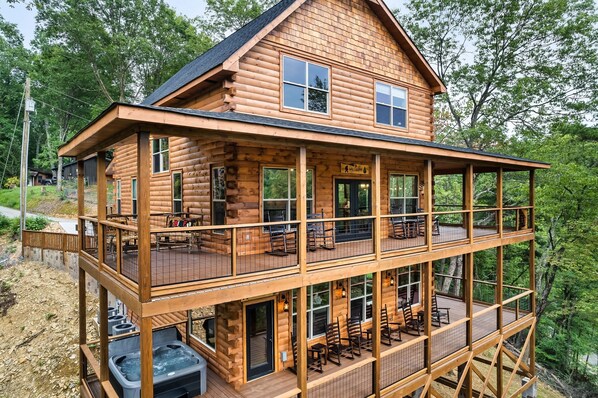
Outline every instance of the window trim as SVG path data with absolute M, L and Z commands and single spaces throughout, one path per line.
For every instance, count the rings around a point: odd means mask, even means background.
M 116 185 L 116 198 L 117 214 L 121 214 L 122 212 L 122 182 L 120 178 L 115 181 Z
M 137 200 L 138 202 L 138 194 L 137 189 L 138 191 L 137 177 L 132 177 L 131 180 L 131 214 L 133 215 L 137 215 L 138 205 Z M 132 188 L 135 187 L 135 189 Z
M 286 53 L 281 53 L 280 58 L 280 90 L 279 95 L 280 111 L 285 112 L 301 114 L 308 114 L 312 116 L 330 119 L 332 114 L 332 69 L 331 65 L 310 60 Z M 309 110 L 309 101 L 304 101 L 304 108 L 297 108 L 284 105 L 284 85 L 289 84 L 298 87 L 303 87 L 306 91 L 303 92 L 307 94 L 304 98 L 308 98 L 309 94 L 308 71 L 309 64 L 311 64 L 328 69 L 328 90 L 323 90 L 316 88 L 311 88 L 315 90 L 327 93 L 327 113 Z M 284 57 L 307 63 L 305 72 L 306 80 L 306 85 L 304 86 L 293 82 L 289 82 L 284 79 Z
M 227 225 L 226 208 L 226 193 L 224 199 L 214 199 L 214 179 L 213 173 L 215 169 L 220 169 L 220 168 L 224 169 L 224 173 L 225 179 L 224 184 L 224 188 L 226 191 L 226 169 L 224 165 L 211 165 L 210 168 L 210 221 L 211 225 L 218 225 L 214 223 L 214 202 L 224 203 L 224 222 L 222 225 Z M 213 234 L 218 234 L 222 235 L 226 232 L 224 229 L 212 230 Z
M 170 171 L 170 155 L 168 158 L 168 164 L 167 168 L 163 169 L 162 170 L 164 152 L 169 154 L 170 146 L 169 137 L 163 137 L 159 138 L 152 138 L 151 148 L 152 154 L 151 158 L 152 166 L 152 174 L 158 174 L 168 172 Z M 159 155 L 160 161 L 160 170 L 156 171 L 154 168 L 155 164 L 154 163 L 154 157 Z M 154 152 L 153 143 L 156 139 L 159 143 L 158 152 Z M 168 149 L 162 149 L 162 140 L 166 140 L 168 144 Z
M 368 296 L 369 296 L 371 300 L 371 304 L 373 305 L 373 274 L 370 280 L 372 284 L 371 288 L 372 290 L 370 294 L 368 294 L 367 289 L 367 284 L 368 280 L 367 277 L 368 274 L 360 275 L 356 276 L 361 278 L 362 276 L 363 280 L 355 284 L 351 282 L 352 277 L 348 278 L 349 286 L 349 309 L 351 312 L 351 302 L 355 299 L 362 299 L 362 312 L 361 322 L 367 322 L 372 320 L 372 318 L 367 318 L 367 314 Z M 364 289 L 364 294 L 360 296 L 354 297 L 352 295 L 352 286 L 362 285 Z M 350 313 L 351 318 L 354 314 Z
M 316 284 L 307 286 L 306 292 L 307 296 L 306 302 L 309 309 L 306 308 L 306 312 L 309 317 L 309 328 L 307 328 L 307 339 L 309 340 L 316 339 L 325 335 L 325 332 L 317 335 L 313 335 L 313 324 L 314 326 L 313 317 L 314 306 L 313 303 L 313 287 L 320 284 Z M 328 284 L 328 293 L 329 297 L 328 304 L 324 306 L 320 306 L 314 309 L 327 308 L 327 324 L 330 323 L 333 297 L 332 282 L 322 282 Z M 291 326 L 291 330 L 294 330 L 295 326 L 293 323 L 293 317 L 297 317 L 297 312 L 295 307 L 291 304 L 292 307 L 290 312 Z M 297 296 L 298 289 L 293 289 L 291 292 L 291 303 L 294 303 Z M 311 302 L 307 302 L 307 300 L 311 300 Z
M 396 290 L 396 295 L 397 311 L 401 308 L 399 301 L 400 300 L 399 289 L 402 288 L 407 287 L 407 299 L 411 298 L 411 286 L 418 285 L 418 300 L 416 303 L 412 303 L 411 306 L 422 304 L 422 264 L 407 265 L 409 266 L 400 267 L 395 269 L 397 282 L 395 292 Z M 408 279 L 407 284 L 401 285 L 400 282 L 401 269 L 407 269 Z M 416 267 L 416 266 L 420 268 L 418 269 L 419 275 L 419 279 L 416 283 L 411 281 L 411 273 L 413 272 L 412 267 Z
M 376 80 L 374 82 L 373 89 L 374 101 L 373 105 L 374 115 L 374 126 L 379 127 L 392 129 L 407 130 L 409 129 L 409 88 L 384 81 Z M 391 102 L 390 106 L 391 110 L 391 120 L 390 124 L 379 123 L 377 119 L 377 84 L 381 84 L 385 85 L 390 86 L 391 90 Z M 399 109 L 403 109 L 392 105 L 392 89 L 395 88 L 405 91 L 405 127 L 397 126 L 393 125 L 392 120 L 392 109 L 395 108 Z M 380 104 L 389 106 L 388 104 L 384 104 L 380 103 Z
M 417 203 L 416 204 L 416 209 L 419 208 L 420 202 L 419 187 L 420 179 L 420 175 L 417 173 L 409 173 L 394 171 L 389 171 L 388 176 L 388 213 L 392 215 L 392 199 L 403 199 L 403 208 L 405 208 L 405 199 L 416 199 Z M 391 196 L 391 180 L 393 176 L 402 176 L 403 178 L 407 176 L 414 176 L 416 179 L 416 185 L 417 189 L 416 192 L 416 196 L 410 197 L 412 196 L 395 197 Z M 406 213 L 396 213 L 399 214 L 410 214 L 405 212 Z
M 184 192 L 183 185 L 183 174 L 182 170 L 171 171 L 171 197 L 172 211 L 173 213 L 177 213 L 175 210 L 175 201 L 180 201 L 180 209 L 181 214 L 184 210 L 183 205 L 183 196 Z M 174 178 L 176 174 L 180 175 L 181 184 L 180 185 L 181 189 L 180 190 L 181 198 L 179 199 L 175 199 L 174 196 L 175 191 L 174 186 Z
M 285 165 L 276 166 L 278 165 L 265 165 L 261 167 L 260 184 L 260 199 L 261 219 L 263 222 L 267 222 L 265 219 L 265 202 L 272 201 L 287 201 L 287 206 L 286 221 L 290 221 L 291 213 L 291 202 L 297 200 L 295 193 L 295 198 L 291 198 L 291 170 L 296 170 L 296 167 Z M 264 184 L 265 180 L 264 178 L 266 169 L 286 169 L 288 172 L 287 188 L 288 186 L 288 197 L 285 199 L 268 199 L 264 198 L 265 190 Z M 315 168 L 311 167 L 307 167 L 307 171 L 311 171 L 312 177 L 311 198 L 306 198 L 306 205 L 310 200 L 312 203 L 312 210 L 315 211 Z

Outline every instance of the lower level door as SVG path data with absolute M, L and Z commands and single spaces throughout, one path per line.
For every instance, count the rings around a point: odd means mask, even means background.
M 273 342 L 274 324 L 274 301 L 272 300 L 246 306 L 245 320 L 247 371 L 247 381 L 274 372 L 274 346 Z

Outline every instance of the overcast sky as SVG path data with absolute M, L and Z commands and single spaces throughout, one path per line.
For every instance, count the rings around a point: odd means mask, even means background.
M 12 23 L 16 23 L 24 36 L 26 45 L 30 42 L 34 35 L 35 11 L 28 11 L 25 6 L 21 4 L 17 4 L 12 7 L 7 4 L 6 0 L 0 0 L 0 12 L 4 19 Z M 205 10 L 205 0 L 166 0 L 167 3 L 177 10 L 177 12 L 190 18 L 202 15 Z M 392 9 L 398 8 L 405 0 L 386 0 L 386 4 Z

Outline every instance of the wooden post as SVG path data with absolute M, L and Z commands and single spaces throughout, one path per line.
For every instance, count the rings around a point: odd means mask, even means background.
M 298 353 L 297 364 L 297 386 L 301 391 L 301 397 L 304 398 L 308 396 L 307 387 L 307 320 L 305 316 L 307 309 L 307 288 L 303 286 L 297 289 L 297 297 L 296 301 L 297 305 L 296 329 L 297 349 Z
M 237 228 L 232 227 L 231 232 L 231 275 L 234 277 L 238 276 L 237 275 Z
M 432 236 L 433 218 L 432 214 L 433 206 L 433 175 L 432 160 L 425 160 L 425 203 L 424 208 L 427 213 L 426 220 L 426 228 L 425 232 L 428 252 L 432 251 Z
M 375 216 L 373 228 L 374 232 L 374 251 L 377 261 L 380 261 L 381 257 L 381 202 L 381 172 L 380 155 L 376 154 L 372 156 L 372 193 L 373 215 Z
M 109 377 L 108 358 L 108 296 L 107 298 L 108 290 L 102 285 L 100 285 L 99 293 L 100 329 L 100 373 L 99 377 L 100 383 L 108 381 Z M 102 387 L 101 397 L 104 398 L 106 395 Z
M 87 317 L 86 298 L 86 275 L 84 269 L 79 266 L 78 273 L 78 283 L 79 305 L 79 344 L 80 346 L 87 343 L 87 325 L 86 321 Z M 81 349 L 79 351 L 79 381 L 87 379 L 87 360 Z
M 153 346 L 152 337 L 152 317 L 145 317 L 140 319 L 140 345 L 141 389 L 141 396 L 145 398 L 153 398 L 153 359 L 152 344 Z
M 530 301 L 530 310 L 534 317 L 536 316 L 536 302 L 535 279 L 535 241 L 531 240 L 529 243 L 530 246 L 529 251 L 529 269 L 530 277 L 529 288 L 532 292 L 529 299 Z M 534 325 L 530 330 L 531 336 L 530 335 L 529 352 L 529 358 L 530 372 L 532 377 L 536 376 L 536 359 L 535 350 L 536 328 Z M 533 220 L 532 225 L 533 227 Z
M 23 123 L 23 128 L 20 173 L 20 239 L 22 242 L 23 236 L 23 232 L 26 228 L 26 211 L 27 195 L 28 167 L 29 132 L 30 124 L 29 113 L 32 111 L 30 107 L 30 78 L 26 76 L 24 97 L 25 101 L 25 109 Z M 42 250 L 42 257 L 43 255 L 43 248 Z
M 473 244 L 474 235 L 473 232 L 473 204 L 474 200 L 473 197 L 474 183 L 473 176 L 474 174 L 473 169 L 473 165 L 468 164 L 466 169 L 464 189 L 465 191 L 465 209 L 469 211 L 466 213 L 468 218 L 467 223 L 467 231 L 470 244 Z
M 296 160 L 296 198 L 296 211 L 299 222 L 300 220 L 297 247 L 300 270 L 302 274 L 306 274 L 307 260 L 307 210 L 306 203 L 307 197 L 307 187 L 306 182 L 307 172 L 306 151 L 306 147 L 300 147 L 297 149 Z
M 497 315 L 497 326 L 502 337 L 503 333 L 503 304 L 504 264 L 504 251 L 503 246 L 497 246 L 497 274 L 496 278 L 497 282 L 496 291 L 496 303 L 500 305 Z M 502 341 L 496 349 L 500 351 L 497 355 L 496 368 L 497 387 L 498 396 L 502 398 L 503 388 L 503 384 L 502 375 L 503 371 L 502 350 Z
M 530 217 L 531 221 L 530 229 L 531 227 L 532 231 L 535 231 L 535 171 L 533 168 L 531 171 L 530 169 L 529 186 L 529 204 L 531 207 L 530 211 L 531 213 Z
M 106 169 L 105 152 L 101 151 L 97 153 L 97 164 L 96 168 L 97 178 L 97 197 L 98 235 L 97 239 L 98 245 L 98 265 L 101 272 L 105 261 L 104 256 L 105 252 L 104 250 L 105 246 L 104 237 L 104 228 L 101 222 L 106 220 L 106 206 L 107 202 L 106 179 Z
M 504 172 L 502 166 L 497 173 L 497 202 L 496 204 L 499 209 L 498 212 L 498 229 L 499 237 L 502 238 L 503 236 L 503 190 Z
M 372 355 L 375 359 L 374 365 L 373 386 L 374 392 L 376 397 L 380 397 L 381 361 L 380 339 L 381 335 L 380 317 L 382 305 L 382 282 L 383 278 L 381 272 L 374 272 L 373 277 L 372 307 L 372 328 L 373 334 Z
M 466 342 L 471 353 L 473 350 L 473 317 L 474 313 L 473 302 L 473 292 L 474 258 L 474 253 L 465 254 L 466 282 L 466 315 L 469 319 L 466 325 Z M 466 397 L 472 397 L 472 371 L 471 366 L 467 366 L 467 374 L 465 377 L 465 387 L 467 390 Z
M 139 295 L 140 302 L 149 302 L 151 299 L 151 285 L 150 220 L 150 170 L 151 158 L 148 132 L 139 132 L 137 135 L 137 166 L 138 170 L 137 187 L 137 199 L 138 207 L 137 217 L 138 239 L 138 267 L 139 273 L 138 277 Z
M 77 160 L 77 189 L 78 211 L 78 248 L 80 252 L 85 246 L 85 221 L 80 218 L 85 215 L 85 205 L 84 198 L 85 200 L 84 187 L 84 160 Z
M 424 356 L 424 363 L 427 368 L 428 377 L 432 378 L 432 326 L 431 321 L 432 299 L 433 273 L 433 262 L 430 261 L 425 263 L 425 272 L 423 276 L 424 281 L 424 298 L 425 302 L 424 315 L 424 332 L 427 338 L 424 348 L 425 349 Z

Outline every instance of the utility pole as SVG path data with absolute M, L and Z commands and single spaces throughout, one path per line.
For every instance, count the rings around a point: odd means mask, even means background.
M 23 233 L 26 223 L 26 198 L 28 174 L 28 157 L 29 135 L 29 131 L 30 123 L 29 114 L 34 111 L 35 104 L 30 97 L 30 78 L 27 76 L 25 84 L 25 107 L 23 128 L 21 160 L 20 179 L 20 210 L 21 214 L 20 221 L 20 238 L 22 242 Z

